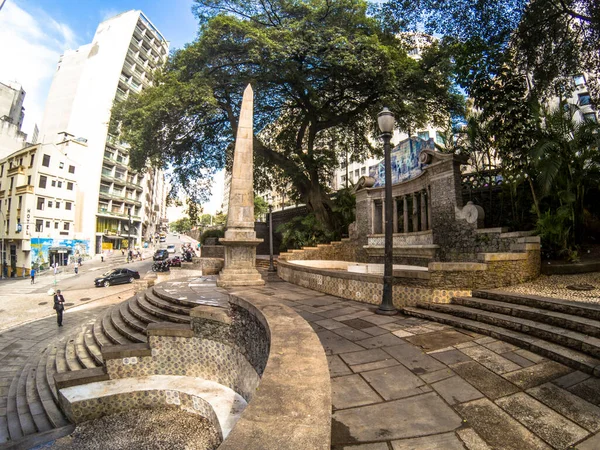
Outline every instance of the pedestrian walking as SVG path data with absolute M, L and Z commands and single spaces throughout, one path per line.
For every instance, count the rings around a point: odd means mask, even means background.
M 33 267 L 30 272 L 31 280 L 31 284 L 35 284 L 35 277 L 36 271 Z
M 57 290 L 55 295 L 54 296 L 54 305 L 53 309 L 56 311 L 57 317 L 57 323 L 59 327 L 62 327 L 63 316 L 64 306 L 64 301 L 65 303 L 64 297 L 61 293 L 61 290 Z
M 78 264 L 76 261 L 74 264 L 74 272 L 77 276 L 78 272 Z
M 58 263 L 55 262 L 54 265 L 54 275 L 57 275 L 58 271 Z
M 25 265 L 23 265 L 22 270 L 22 277 L 25 278 L 26 276 L 26 270 Z

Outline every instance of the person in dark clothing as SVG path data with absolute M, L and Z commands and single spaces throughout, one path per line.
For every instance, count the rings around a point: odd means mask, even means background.
M 30 271 L 31 280 L 31 284 L 34 284 L 35 282 L 35 280 L 36 270 L 32 268 Z
M 64 308 L 64 296 L 62 295 L 60 290 L 57 290 L 55 295 L 54 296 L 54 308 L 57 314 L 57 322 L 59 327 L 62 327 L 63 314 Z

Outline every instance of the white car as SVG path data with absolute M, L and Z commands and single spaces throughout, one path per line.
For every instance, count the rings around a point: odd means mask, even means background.
M 176 252 L 175 245 L 173 244 L 171 244 L 167 246 L 167 251 L 170 253 L 174 253 Z

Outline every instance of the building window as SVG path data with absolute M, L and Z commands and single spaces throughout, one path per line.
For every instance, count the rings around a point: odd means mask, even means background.
M 67 190 L 73 190 L 73 186 L 74 186 L 72 182 L 67 182 Z
M 55 204 L 57 209 L 61 208 L 60 207 L 60 202 L 57 201 Z
M 43 220 L 39 219 L 36 219 L 35 227 L 35 231 L 38 232 L 42 232 L 43 230 Z
M 51 187 L 56 187 L 56 180 L 52 180 L 51 185 L 53 186 Z
M 12 190 L 14 182 L 14 177 L 11 177 L 10 180 L 10 185 L 9 190 Z
M 4 164 L 3 163 L 0 167 L 0 177 L 4 176 L 3 175 L 4 168 Z
M 22 166 L 23 164 L 23 160 L 22 156 L 19 160 L 19 166 Z
M 50 155 L 48 155 L 44 154 L 42 164 L 42 166 L 47 167 L 49 167 L 50 163 Z
M 8 207 L 7 205 L 8 214 L 10 215 L 12 200 L 12 198 L 8 198 Z M 8 230 L 8 227 L 7 228 Z
M 583 116 L 585 121 L 597 122 L 597 117 L 595 112 L 590 112 L 588 113 L 584 113 Z
M 45 199 L 41 197 L 38 197 L 37 200 L 37 209 L 39 210 L 43 210 L 44 208 Z
M 47 178 L 46 176 L 41 175 L 39 181 L 39 188 L 46 188 Z
M 65 205 L 65 209 L 67 210 L 71 210 L 72 208 L 72 203 L 70 202 L 66 202 Z
M 69 165 L 68 172 L 72 174 L 76 173 L 75 172 L 75 166 Z
M 60 162 L 59 165 L 59 169 L 63 169 L 64 167 L 64 162 Z
M 30 165 L 28 166 L 32 167 L 34 162 L 34 156 L 36 155 L 32 154 L 30 157 Z
M 577 86 L 583 86 L 585 83 L 585 79 L 584 75 L 580 74 L 579 75 L 575 75 L 573 78 L 574 84 Z
M 57 183 L 57 187 L 60 188 L 62 187 L 62 181 L 58 181 Z
M 50 228 L 50 221 L 46 221 L 46 225 L 45 223 L 46 228 Z
M 54 228 L 57 229 L 59 228 L 59 224 L 58 222 L 54 222 Z
M 29 175 L 27 179 L 27 185 L 31 185 L 31 175 Z
M 429 140 L 429 132 L 427 131 L 421 131 L 423 132 L 418 132 L 418 138 L 425 140 Z
M 22 207 L 22 196 L 19 196 L 18 199 L 18 209 L 21 209 Z
M 443 145 L 445 144 L 444 140 L 444 137 L 442 133 L 438 132 L 436 132 L 436 142 L 441 145 Z
M 70 223 L 66 222 L 65 221 L 63 228 L 66 231 L 68 231 L 70 227 Z
M 366 167 L 362 167 L 361 170 L 361 175 L 365 175 L 366 173 Z
M 578 104 L 579 106 L 583 106 L 590 105 L 591 103 L 591 98 L 589 94 L 590 93 L 585 93 L 581 94 L 578 94 L 578 98 L 579 98 Z
M 344 175 L 342 176 L 341 177 L 341 181 L 343 184 L 346 180 L 346 176 Z
M 52 201 L 48 201 L 48 206 L 50 209 L 53 205 L 53 202 Z

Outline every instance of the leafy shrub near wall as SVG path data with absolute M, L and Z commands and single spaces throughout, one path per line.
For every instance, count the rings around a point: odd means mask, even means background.
M 336 239 L 336 234 L 328 229 L 320 222 L 317 219 L 313 213 L 310 213 L 305 216 L 299 216 L 281 225 L 277 228 L 277 232 L 282 234 L 281 250 L 298 249 L 307 246 L 314 246 L 320 243 L 328 243 Z
M 202 234 L 200 239 L 201 245 L 204 245 L 206 239 L 209 238 L 219 238 L 224 237 L 224 230 L 222 229 L 210 229 L 208 230 L 207 230 L 203 233 Z

